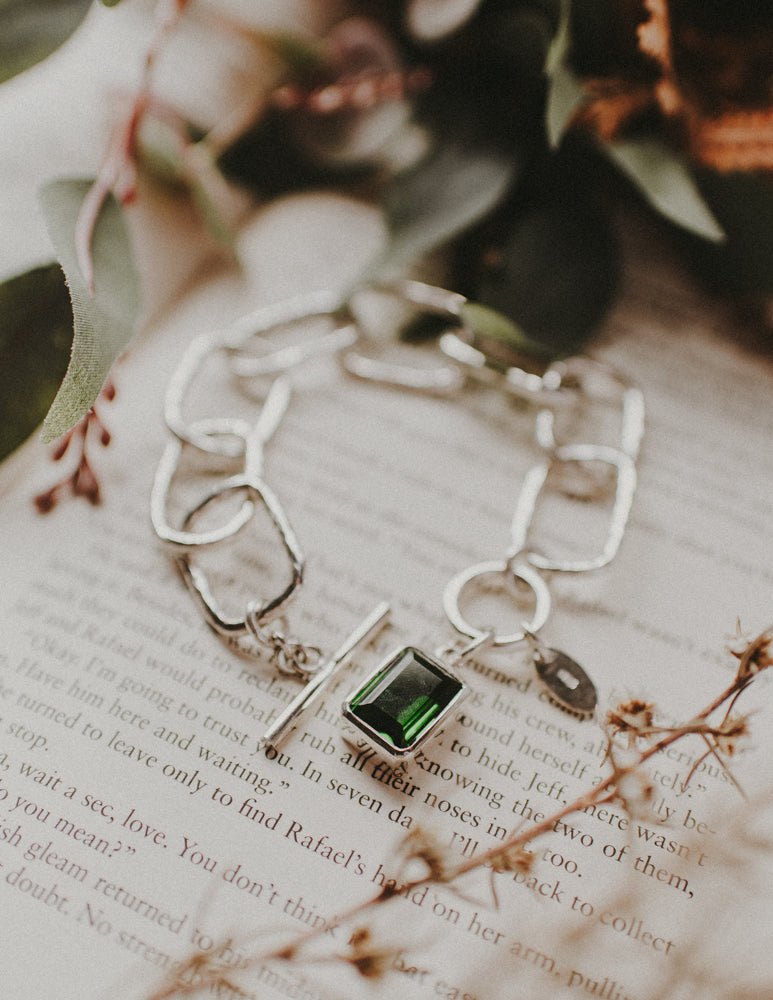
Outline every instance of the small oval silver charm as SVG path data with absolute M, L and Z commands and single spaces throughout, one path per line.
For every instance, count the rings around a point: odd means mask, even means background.
M 537 674 L 548 690 L 550 696 L 557 706 L 580 717 L 586 717 L 592 714 L 597 704 L 597 693 L 594 685 L 582 667 L 574 660 L 564 653 L 540 644 L 534 648 L 533 658 Z

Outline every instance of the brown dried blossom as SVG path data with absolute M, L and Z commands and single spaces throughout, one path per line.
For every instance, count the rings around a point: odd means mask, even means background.
M 739 660 L 739 664 L 736 676 L 739 681 L 744 682 L 773 665 L 773 654 L 771 650 L 771 642 L 773 642 L 773 628 L 764 631 L 750 641 L 738 636 L 742 641 L 738 649 L 730 648 L 730 653 Z
M 719 727 L 715 728 L 711 733 L 717 750 L 728 757 L 733 756 L 738 747 L 738 743 L 748 735 L 749 731 L 746 718 L 742 716 L 728 716 Z
M 644 737 L 652 735 L 654 731 L 653 725 L 654 719 L 654 705 L 638 699 L 633 699 L 628 702 L 622 703 L 607 713 L 606 724 L 609 728 L 612 735 L 624 734 L 628 736 L 631 741 Z
M 215 996 L 245 997 L 250 996 L 234 982 L 230 975 L 233 970 L 222 963 L 210 953 L 198 951 L 191 955 L 177 968 L 172 976 L 148 997 L 148 1000 L 169 1000 L 199 993 L 202 983 L 206 983 L 210 988 L 210 992 Z
M 363 978 L 374 979 L 382 977 L 392 965 L 396 954 L 396 950 L 381 948 L 376 946 L 372 932 L 368 927 L 363 926 L 356 929 L 349 939 L 350 953 L 346 958 L 347 962 L 354 967 Z
M 87 452 L 89 444 L 95 440 L 102 447 L 108 447 L 112 437 L 103 422 L 96 403 L 75 427 L 60 438 L 54 447 L 51 458 L 56 462 L 62 461 L 66 455 L 75 456 L 75 465 L 71 474 L 34 498 L 34 503 L 39 513 L 48 513 L 55 507 L 63 492 L 69 490 L 73 496 L 82 497 L 94 506 L 101 502 L 100 486 Z M 100 395 L 101 401 L 112 401 L 115 397 L 115 385 L 109 378 Z
M 655 792 L 654 784 L 647 773 L 638 766 L 634 765 L 616 770 L 614 783 L 615 797 L 624 807 L 629 816 L 636 817 L 648 817 Z
M 422 882 L 426 880 L 437 882 L 446 882 L 449 875 L 448 853 L 445 847 L 439 843 L 433 835 L 422 828 L 417 827 L 404 838 L 399 851 L 400 871 L 404 876 L 414 863 L 418 863 L 420 867 L 417 875 L 409 881 Z
M 536 860 L 537 855 L 532 851 L 518 844 L 507 846 L 499 853 L 492 858 L 488 863 L 492 871 L 496 873 L 517 872 L 525 875 L 531 870 Z

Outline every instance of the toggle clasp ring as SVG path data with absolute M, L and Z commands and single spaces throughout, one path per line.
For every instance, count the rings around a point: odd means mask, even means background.
M 541 575 L 534 568 L 522 563 L 513 566 L 509 560 L 497 560 L 475 564 L 457 573 L 446 585 L 443 595 L 443 607 L 448 620 L 459 633 L 473 640 L 488 638 L 487 645 L 494 647 L 503 647 L 520 643 L 539 631 L 545 624 L 550 614 L 551 600 L 549 589 Z M 534 594 L 535 604 L 531 619 L 523 623 L 519 632 L 490 634 L 490 629 L 474 626 L 468 622 L 460 607 L 461 594 L 466 587 L 489 575 L 499 575 L 511 580 L 520 581 L 526 584 Z

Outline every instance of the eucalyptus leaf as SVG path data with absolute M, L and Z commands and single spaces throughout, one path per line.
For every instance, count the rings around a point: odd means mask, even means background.
M 566 61 L 569 52 L 571 39 L 570 32 L 570 23 L 571 5 L 570 0 L 560 0 L 558 23 L 553 39 L 548 49 L 545 60 L 545 72 L 549 77 Z
M 51 263 L 14 277 L 0 284 L 0 459 L 4 458 L 27 438 L 43 420 L 66 370 L 72 336 L 72 318 L 69 296 L 59 263 Z
M 450 240 L 486 216 L 505 196 L 515 180 L 517 169 L 515 158 L 493 151 L 450 143 L 441 147 L 412 170 L 394 177 L 386 194 L 385 209 L 391 236 L 385 255 L 375 266 L 379 273 L 407 264 Z
M 0 0 L 0 83 L 10 78 L 46 58 L 69 38 L 85 18 L 91 5 L 90 0 Z
M 614 141 L 605 147 L 613 160 L 641 191 L 650 204 L 667 218 L 697 235 L 714 242 L 722 241 L 725 236 L 724 231 L 702 196 L 697 184 L 684 159 L 661 138 L 648 136 Z
M 545 111 L 545 127 L 550 146 L 554 149 L 560 144 L 566 126 L 573 114 L 586 100 L 586 96 L 578 78 L 571 68 L 569 62 L 571 42 L 570 27 L 570 0 L 561 0 L 559 24 L 545 61 L 545 71 L 548 81 L 548 88 Z
M 139 281 L 134 265 L 129 236 L 119 205 L 111 195 L 105 200 L 95 225 L 91 247 L 94 275 L 94 292 L 92 296 L 80 269 L 75 243 L 76 224 L 82 203 L 92 184 L 91 180 L 59 179 L 47 183 L 40 192 L 40 199 L 49 232 L 66 278 L 72 302 L 74 329 L 71 358 L 66 375 L 43 426 L 43 441 L 55 440 L 77 423 L 94 403 L 112 365 L 131 339 L 140 304 Z
M 554 149 L 559 145 L 567 125 L 576 110 L 586 102 L 586 95 L 578 79 L 566 63 L 561 63 L 554 68 L 549 80 L 545 114 L 545 122 L 546 132 L 550 146 Z

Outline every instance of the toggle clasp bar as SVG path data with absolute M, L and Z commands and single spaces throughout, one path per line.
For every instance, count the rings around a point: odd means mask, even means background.
M 358 647 L 370 641 L 388 621 L 390 610 L 388 602 L 381 602 L 344 641 L 338 649 L 324 665 L 319 668 L 310 681 L 267 730 L 264 735 L 264 742 L 269 746 L 276 748 L 285 740 L 296 727 L 302 714 L 306 712 L 319 695 L 324 686 L 355 651 Z

